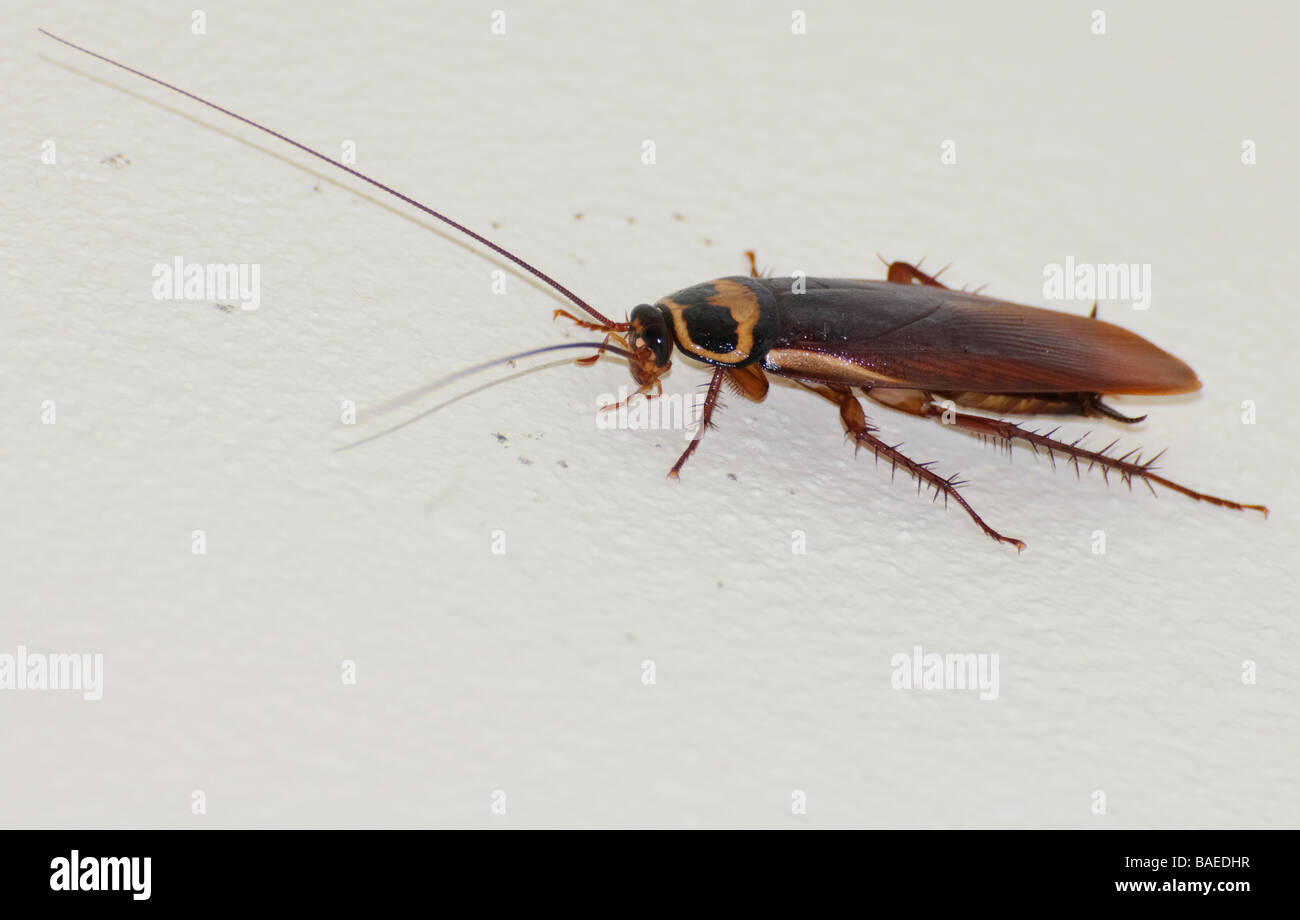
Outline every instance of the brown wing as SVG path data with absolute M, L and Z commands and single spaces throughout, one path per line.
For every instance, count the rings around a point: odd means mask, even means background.
M 1190 366 L 1134 333 L 1105 321 L 934 287 L 845 279 L 806 279 L 806 291 L 795 294 L 791 278 L 766 279 L 780 306 L 781 332 L 764 365 L 775 373 L 873 386 L 994 393 L 1090 392 L 1108 394 L 1170 394 L 1198 390 L 1200 383 Z

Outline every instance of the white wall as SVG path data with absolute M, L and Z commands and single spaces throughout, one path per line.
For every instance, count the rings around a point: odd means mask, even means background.
M 506 35 L 491 35 L 488 9 L 373 3 L 363 10 L 209 3 L 206 36 L 191 35 L 188 5 L 17 2 L 2 20 L 6 295 L 0 314 L 0 649 L 103 654 L 104 699 L 52 692 L 0 692 L 0 825 L 1294 826 L 1300 818 L 1296 779 L 1295 379 L 1296 11 L 1170 4 L 1108 9 L 1107 35 L 1093 35 L 1087 6 L 807 3 L 807 35 L 792 35 L 790 4 L 655 4 L 642 10 L 570 3 L 506 5 Z M 359 167 L 488 234 L 614 314 L 704 279 L 741 272 L 747 247 L 780 274 L 881 277 L 876 255 L 954 264 L 945 279 L 1041 305 L 1043 266 L 1066 259 L 1152 266 L 1151 309 L 1103 299 L 1101 313 L 1187 359 L 1206 384 L 1194 397 L 1117 400 L 1142 426 L 1064 420 L 1066 433 L 1168 450 L 1165 471 L 1192 486 L 1275 508 L 1269 521 L 1073 474 L 879 408 L 870 413 L 887 438 L 972 480 L 964 494 L 995 525 L 1029 543 L 1020 557 L 846 445 L 833 407 L 782 384 L 759 406 L 732 398 L 679 484 L 665 480 L 683 434 L 598 430 L 596 400 L 629 380 L 619 362 L 546 370 L 481 390 L 392 435 L 343 454 L 332 449 L 383 426 L 341 427 L 341 401 L 374 405 L 461 365 L 582 334 L 549 321 L 558 299 L 512 272 L 504 296 L 490 291 L 496 262 L 395 203 L 253 131 L 45 39 L 41 25 L 334 152 L 355 140 Z M 175 259 L 259 264 L 262 302 L 255 312 L 152 298 L 152 267 Z M 891 690 L 891 657 L 914 648 L 999 655 L 1000 696 Z M 707 374 L 678 360 L 667 391 L 692 393 Z M 513 373 L 505 368 L 449 390 L 453 396 Z M 807 792 L 808 815 L 791 815 L 793 790 Z M 1242 140 L 1257 142 L 1257 165 L 1241 164 Z M 191 815 L 192 791 L 207 793 L 207 815 Z M 506 815 L 490 813 L 493 790 L 506 791 Z M 207 554 L 191 554 L 192 531 L 206 532 Z M 357 662 L 357 684 L 340 681 L 343 660 Z M 643 140 L 656 142 L 657 164 L 641 164 Z

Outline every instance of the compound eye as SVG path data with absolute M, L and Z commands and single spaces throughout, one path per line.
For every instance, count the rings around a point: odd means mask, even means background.
M 650 349 L 658 366 L 663 367 L 669 363 L 674 341 L 672 334 L 662 311 L 649 305 L 643 304 L 633 308 L 629 318 L 629 342 L 634 348 L 645 347 Z

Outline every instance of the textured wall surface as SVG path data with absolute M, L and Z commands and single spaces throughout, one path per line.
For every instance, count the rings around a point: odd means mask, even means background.
M 493 34 L 490 6 L 207 4 L 206 34 L 192 34 L 189 4 L 16 2 L 0 23 L 4 295 L 0 318 L 0 652 L 102 654 L 103 699 L 68 691 L 0 691 L 0 825 L 1294 826 L 1299 822 L 1295 482 L 1296 207 L 1295 9 L 1167 3 L 1111 11 L 1100 35 L 1086 6 L 810 3 L 799 35 L 788 4 L 658 4 L 644 11 L 574 3 L 505 5 L 505 34 Z M 742 271 L 747 247 L 778 274 L 881 277 L 877 256 L 954 264 L 944 279 L 1041 305 L 1044 266 L 1065 262 L 1150 265 L 1150 309 L 1103 295 L 1100 313 L 1185 358 L 1205 382 L 1191 397 L 1115 399 L 1141 426 L 1054 418 L 1070 436 L 1167 451 L 1163 470 L 1193 487 L 1273 507 L 1269 520 L 1082 476 L 877 407 L 869 412 L 889 440 L 970 480 L 964 494 L 991 523 L 1029 543 L 1020 557 L 845 443 L 835 410 L 799 388 L 778 383 L 762 405 L 731 398 L 678 484 L 663 477 L 685 441 L 682 431 L 600 429 L 596 403 L 630 381 L 623 365 L 497 368 L 382 420 L 341 425 L 343 401 L 372 406 L 473 361 L 585 335 L 549 319 L 559 300 L 505 265 L 397 203 L 255 131 L 43 38 L 42 25 L 338 154 L 353 141 L 359 168 L 481 230 L 615 315 L 693 282 Z M 174 261 L 258 265 L 259 309 L 153 297 L 153 266 Z M 893 689 L 894 655 L 926 652 L 998 655 L 999 694 Z M 665 382 L 670 394 L 694 394 L 707 373 L 681 359 Z M 443 403 L 418 423 L 344 453 L 333 449 Z M 1049 304 L 1083 314 L 1090 298 Z

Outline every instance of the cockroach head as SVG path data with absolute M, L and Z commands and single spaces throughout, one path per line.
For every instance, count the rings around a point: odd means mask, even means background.
M 670 360 L 675 341 L 672 329 L 671 317 L 660 307 L 641 304 L 632 310 L 626 323 L 615 323 L 585 307 L 592 316 L 600 316 L 601 322 L 594 322 L 574 315 L 567 310 L 559 309 L 554 311 L 555 318 L 566 318 L 581 327 L 605 334 L 604 342 L 597 344 L 597 353 L 575 362 L 582 365 L 593 365 L 603 353 L 613 353 L 627 358 L 632 376 L 642 394 L 652 387 L 659 388 L 659 378 L 670 368 Z
M 632 310 L 627 323 L 626 341 L 634 356 L 628 360 L 634 381 L 643 388 L 650 385 L 669 369 L 674 340 L 671 323 L 661 308 L 643 303 Z

